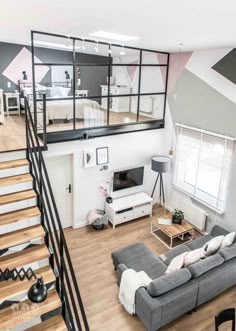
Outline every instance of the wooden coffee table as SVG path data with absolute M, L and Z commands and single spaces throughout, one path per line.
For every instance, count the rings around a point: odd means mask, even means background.
M 185 244 L 188 242 L 192 241 L 194 238 L 194 229 L 192 225 L 187 222 L 188 221 L 183 220 L 181 225 L 175 224 L 167 225 L 158 223 L 158 219 L 156 218 L 151 220 L 151 233 L 158 239 L 166 246 L 169 248 L 172 248 L 181 245 Z

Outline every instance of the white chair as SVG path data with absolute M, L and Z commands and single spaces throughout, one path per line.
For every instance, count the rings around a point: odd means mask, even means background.
M 1 88 L 0 91 L 0 123 L 4 124 L 5 125 L 4 109 L 4 92 Z

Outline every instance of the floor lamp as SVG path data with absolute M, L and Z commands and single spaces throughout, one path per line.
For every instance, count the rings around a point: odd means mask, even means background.
M 153 197 L 156 187 L 157 183 L 160 177 L 160 204 L 161 204 L 163 200 L 163 204 L 165 204 L 165 203 L 164 184 L 163 183 L 163 175 L 161 174 L 169 172 L 170 168 L 170 158 L 166 156 L 155 156 L 152 158 L 152 162 L 151 166 L 152 170 L 158 173 L 157 176 L 153 189 L 151 197 Z

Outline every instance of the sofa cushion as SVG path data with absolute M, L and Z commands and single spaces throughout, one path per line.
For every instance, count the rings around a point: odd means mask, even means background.
M 220 249 L 218 253 L 223 257 L 225 261 L 227 261 L 231 259 L 236 257 L 236 243 L 230 246 L 231 247 L 226 247 L 222 249 Z
M 210 234 L 203 236 L 196 239 L 186 244 L 191 250 L 194 250 L 200 248 L 207 242 L 213 238 Z
M 215 254 L 219 249 L 224 238 L 224 236 L 222 235 L 220 236 L 214 237 L 209 241 L 206 243 L 205 243 L 203 247 L 205 256 L 209 256 Z
M 163 261 L 158 258 L 144 243 L 140 242 L 128 246 L 124 248 L 112 253 L 112 257 L 115 268 L 120 264 L 126 264 L 127 268 L 131 268 L 138 272 L 141 271 L 145 271 L 150 278 L 154 279 L 163 275 L 164 275 L 167 268 Z
M 184 284 L 189 281 L 192 277 L 192 276 L 188 269 L 184 268 L 182 269 L 167 275 L 165 275 L 154 280 L 148 285 L 147 290 L 149 294 L 153 297 L 156 297 L 161 295 Z
M 209 271 L 210 270 L 215 268 L 220 265 L 224 263 L 224 261 L 223 257 L 218 254 L 215 254 L 215 255 L 208 257 L 207 258 L 196 263 L 188 267 L 188 269 L 191 273 L 193 278 L 196 278 Z
M 232 232 L 226 235 L 225 236 L 221 244 L 220 249 L 222 249 L 226 247 L 228 247 L 232 245 L 235 239 L 235 235 L 236 233 L 234 232 Z
M 213 227 L 210 234 L 212 235 L 210 236 L 216 237 L 221 235 L 225 235 L 224 236 L 228 234 L 229 232 L 221 227 L 217 225 L 213 226 Z
M 175 257 L 183 253 L 191 251 L 190 250 L 190 248 L 185 245 L 180 245 L 182 246 L 178 246 L 174 248 L 173 248 L 165 253 L 164 252 L 161 256 L 160 254 L 160 259 L 168 266 L 174 257 Z

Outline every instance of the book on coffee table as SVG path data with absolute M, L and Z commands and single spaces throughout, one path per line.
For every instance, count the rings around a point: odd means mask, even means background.
M 167 218 L 158 218 L 158 224 L 171 225 L 172 225 L 172 220 Z

